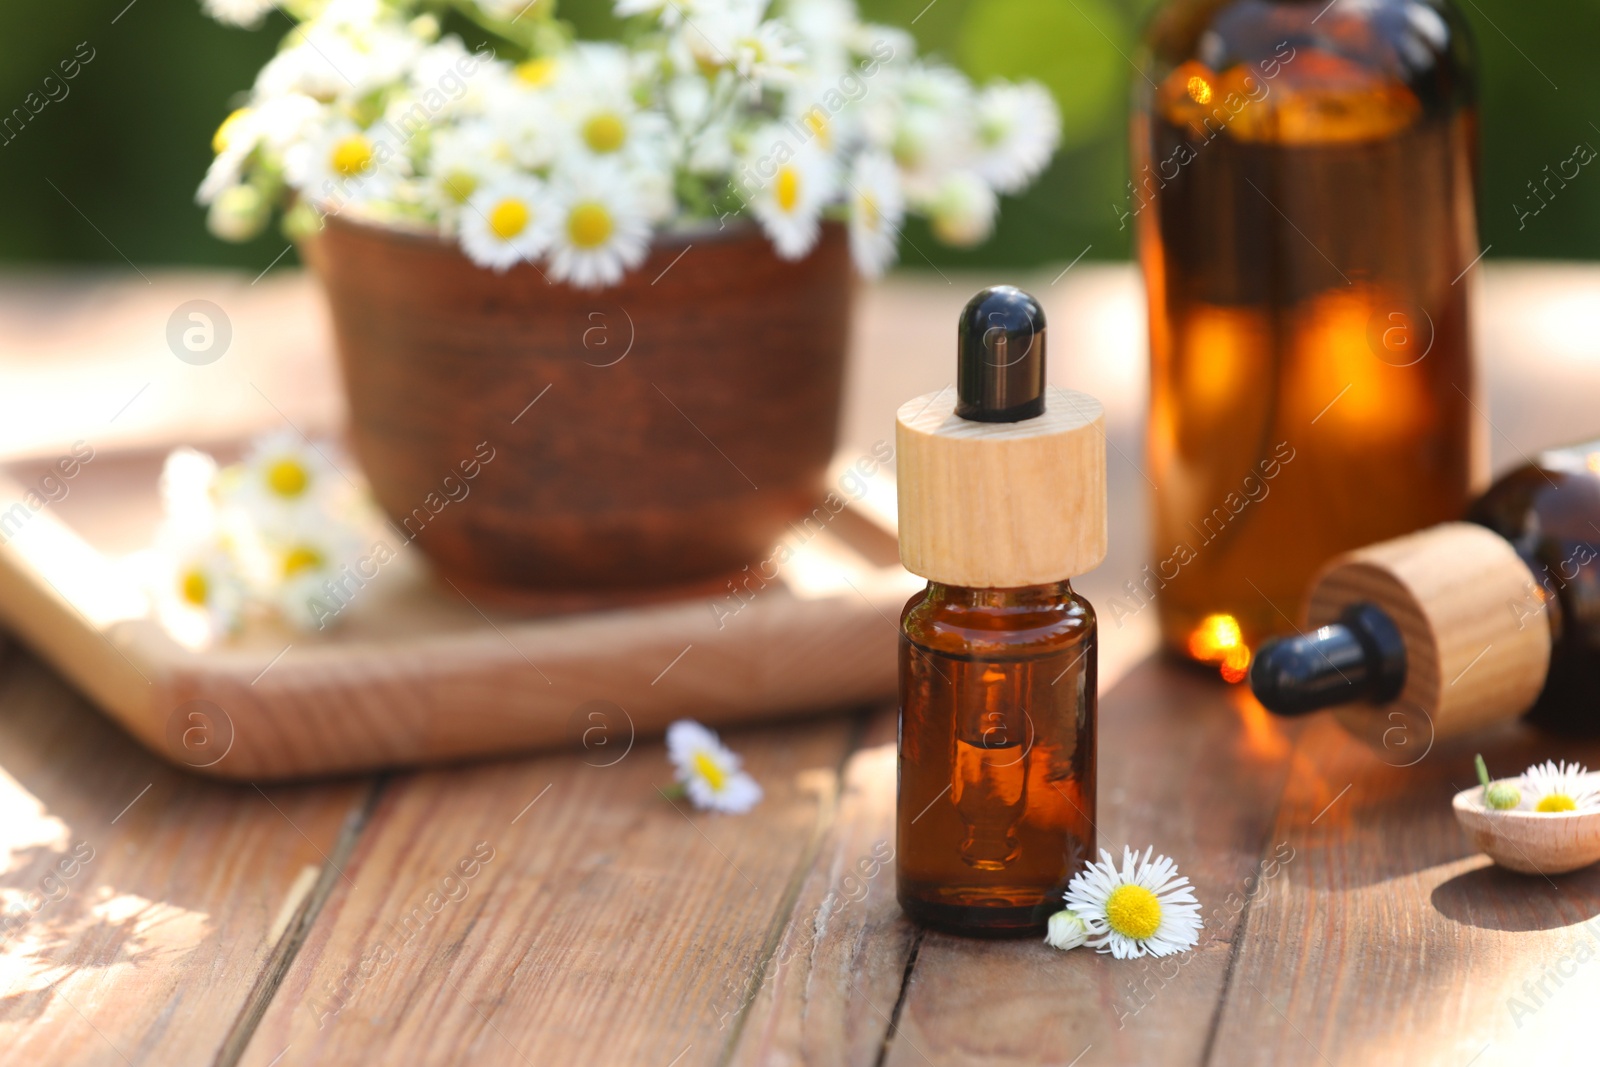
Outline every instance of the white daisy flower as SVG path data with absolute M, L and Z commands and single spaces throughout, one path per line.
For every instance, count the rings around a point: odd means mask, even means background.
M 533 177 L 514 175 L 499 180 L 477 192 L 467 202 L 467 209 L 459 215 L 459 226 L 462 246 L 474 263 L 502 273 L 519 262 L 534 261 L 550 247 L 552 233 L 558 217 L 543 184 Z
M 480 189 L 510 179 L 514 170 L 509 146 L 487 121 L 478 120 L 454 126 L 447 126 L 434 131 L 429 140 L 427 175 L 427 199 L 448 220 L 453 221 L 457 213 Z
M 793 148 L 792 139 L 783 128 L 771 128 L 754 138 L 740 170 L 740 180 L 751 210 L 783 258 L 798 259 L 808 254 L 819 237 L 821 212 L 837 193 L 837 165 L 814 141 Z
M 359 556 L 358 543 L 349 529 L 325 515 L 306 516 L 287 536 L 271 542 L 268 593 L 286 622 L 299 629 L 313 631 L 329 628 L 357 588 L 342 571 Z
M 383 200 L 391 195 L 406 163 L 403 147 L 392 128 L 384 123 L 363 129 L 345 119 L 329 124 L 319 135 L 298 146 L 286 159 L 287 179 L 306 197 L 318 203 L 341 205 L 345 203 Z
M 689 798 L 699 808 L 735 814 L 749 811 L 762 797 L 762 788 L 748 774 L 742 771 L 740 758 L 720 742 L 716 733 L 691 720 L 681 720 L 670 725 L 666 734 L 667 753 L 675 769 L 675 777 L 682 783 Z
M 259 528 L 269 533 L 290 527 L 306 514 L 319 514 L 336 490 L 340 475 L 323 455 L 295 431 L 286 428 L 258 439 L 223 484 L 223 493 L 229 502 L 237 504 Z
M 981 178 L 969 171 L 955 171 L 942 178 L 926 204 L 933 232 L 942 242 L 961 247 L 969 247 L 982 242 L 992 233 L 998 205 L 996 194 Z
M 695 5 L 691 17 L 684 20 L 679 39 L 701 71 L 708 74 L 720 70 L 730 71 L 740 79 L 746 98 L 759 99 L 765 87 L 781 88 L 791 84 L 807 56 L 784 23 L 763 18 L 766 5 L 764 0 L 732 0 L 715 5 Z
M 621 280 L 626 271 L 639 265 L 648 255 L 651 236 L 648 205 L 628 177 L 615 170 L 591 165 L 582 169 L 581 175 L 561 180 L 555 202 L 549 262 L 551 280 L 568 282 L 583 289 L 610 286 Z
M 1187 878 L 1178 876 L 1174 862 L 1163 855 L 1152 859 L 1153 847 L 1140 857 L 1126 847 L 1120 872 L 1105 849 L 1100 850 L 1101 862 L 1092 862 L 1071 880 L 1064 895 L 1067 906 L 1080 917 L 1090 930 L 1089 945 L 1101 953 L 1110 953 L 1119 959 L 1170 955 L 1194 947 L 1201 927 L 1200 908 Z
M 486 117 L 496 144 L 501 145 L 517 165 L 528 170 L 539 170 L 551 164 L 572 141 L 567 119 L 558 110 L 548 92 L 528 92 L 521 88 L 517 79 L 512 79 L 508 87 L 491 92 Z
M 899 230 L 904 214 L 904 203 L 897 169 L 887 155 L 867 150 L 858 156 L 849 179 L 849 228 L 852 256 L 858 270 L 866 277 L 879 277 L 896 258 Z
M 276 0 L 202 0 L 202 6 L 206 15 L 222 23 L 248 28 L 255 28 L 276 5 Z
M 270 218 L 271 206 L 254 186 L 242 184 L 223 190 L 212 202 L 207 213 L 207 226 L 211 233 L 224 240 L 239 243 L 251 240 L 264 230 Z
M 1588 780 L 1588 770 L 1578 763 L 1557 762 L 1552 760 L 1526 769 L 1520 780 L 1525 797 L 1523 803 L 1536 812 L 1555 813 L 1587 808 L 1600 803 L 1595 784 Z
M 621 19 L 644 15 L 655 19 L 668 28 L 676 27 L 682 20 L 684 13 L 682 4 L 683 0 L 616 0 L 613 9 L 614 16 Z
M 174 557 L 165 595 L 158 609 L 169 620 L 169 628 L 186 628 L 185 621 L 171 619 L 172 615 L 186 616 L 199 621 L 202 640 L 234 633 L 240 628 L 247 599 L 245 583 L 235 559 L 220 543 L 204 544 L 196 543 Z
M 218 467 L 213 457 L 191 448 L 178 448 L 168 454 L 158 483 L 166 532 L 165 536 L 176 536 L 189 543 L 208 542 L 214 538 L 217 526 L 217 491 Z
M 973 163 L 974 171 L 998 192 L 1009 194 L 1019 192 L 1042 171 L 1056 150 L 1060 133 L 1059 113 L 1049 93 L 1037 83 L 1010 84 L 1002 82 L 984 90 L 977 99 L 976 141 L 978 153 Z
M 1060 950 L 1070 950 L 1081 946 L 1087 941 L 1090 932 L 1088 927 L 1078 915 L 1069 908 L 1053 914 L 1048 921 L 1045 943 Z

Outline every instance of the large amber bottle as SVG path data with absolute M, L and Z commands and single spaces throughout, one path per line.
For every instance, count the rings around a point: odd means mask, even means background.
M 1134 226 L 1149 300 L 1151 391 L 1147 474 L 1154 487 L 1152 566 L 1130 592 L 1139 608 L 1154 601 L 1166 644 L 1241 680 L 1256 642 L 1286 629 L 1317 566 L 1341 551 L 1459 516 L 1487 463 L 1470 340 L 1469 292 L 1478 251 L 1475 218 L 1477 119 L 1470 43 L 1463 20 L 1444 0 L 1177 0 L 1158 12 L 1148 31 L 1133 121 L 1133 174 L 1123 220 Z

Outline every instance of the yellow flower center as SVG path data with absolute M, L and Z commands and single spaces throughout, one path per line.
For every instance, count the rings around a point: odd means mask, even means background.
M 492 232 L 501 240 L 510 240 L 524 231 L 528 224 L 531 216 L 528 208 L 522 201 L 514 199 L 505 199 L 496 204 L 491 210 L 488 221 Z
M 1550 813 L 1572 811 L 1576 809 L 1576 804 L 1573 798 L 1564 794 L 1551 794 L 1541 798 L 1536 807 L 1537 812 Z
M 476 176 L 460 170 L 447 173 L 443 179 L 447 194 L 458 204 L 465 203 L 477 189 L 478 183 Z
M 1105 907 L 1107 922 L 1113 930 L 1135 940 L 1145 940 L 1154 935 L 1159 927 L 1161 919 L 1161 908 L 1158 898 L 1150 889 L 1134 884 L 1124 884 L 1112 891 L 1107 899 Z
M 859 199 L 858 210 L 863 224 L 868 230 L 877 231 L 880 227 L 882 216 L 874 198 L 865 194 Z
M 183 575 L 180 584 L 181 595 L 184 600 L 196 606 L 204 606 L 209 600 L 210 587 L 208 579 L 204 573 L 198 570 L 191 570 Z
M 714 793 L 721 792 L 727 783 L 727 776 L 720 766 L 708 755 L 703 752 L 695 752 L 692 758 L 695 769 L 706 782 Z
M 824 146 L 831 147 L 831 133 L 826 114 L 819 108 L 814 107 L 804 114 L 804 123 Z
M 345 177 L 351 177 L 363 173 L 370 168 L 374 153 L 372 142 L 363 134 L 354 134 L 340 140 L 335 146 L 331 155 L 331 165 L 335 172 Z
M 605 154 L 617 151 L 625 144 L 627 137 L 627 127 L 622 117 L 610 111 L 595 114 L 586 121 L 582 129 L 582 136 L 589 148 L 595 152 Z
M 283 574 L 285 578 L 289 578 L 302 571 L 320 568 L 323 563 L 323 556 L 311 546 L 299 545 L 291 549 L 285 554 L 283 562 Z
M 603 205 L 591 201 L 578 204 L 572 210 L 568 219 L 568 232 L 573 245 L 586 249 L 598 247 L 604 244 L 611 236 L 614 226 L 611 215 Z
M 270 491 L 279 496 L 287 498 L 294 498 L 306 491 L 310 481 L 309 474 L 298 460 L 291 457 L 285 457 L 275 461 L 266 469 L 265 480 Z
M 777 204 L 784 213 L 789 214 L 793 213 L 799 203 L 801 182 L 799 173 L 794 167 L 784 166 L 779 172 L 775 181 L 774 193 Z
M 1185 87 L 1188 94 L 1196 103 L 1203 105 L 1209 103 L 1213 95 L 1212 87 L 1201 77 L 1196 75 L 1188 78 Z
M 225 151 L 238 125 L 250 112 L 250 108 L 239 108 L 230 113 L 215 131 L 212 142 L 213 152 L 219 154 Z
M 554 79 L 557 68 L 557 60 L 550 58 L 537 58 L 528 60 L 516 66 L 515 73 L 518 80 L 528 86 L 537 88 L 550 84 Z

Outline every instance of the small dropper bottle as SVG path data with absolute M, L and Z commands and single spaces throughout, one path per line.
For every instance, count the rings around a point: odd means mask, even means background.
M 901 612 L 897 891 L 902 911 L 921 924 L 957 934 L 989 936 L 1042 935 L 1068 881 L 1094 853 L 1096 792 L 1096 624 L 1093 609 L 1068 582 L 1101 562 L 1106 550 L 1103 410 L 1094 397 L 1045 387 L 1046 321 L 1035 299 L 1012 287 L 995 287 L 974 296 L 959 318 L 957 387 L 907 401 L 896 416 L 900 554 L 905 567 L 929 581 Z

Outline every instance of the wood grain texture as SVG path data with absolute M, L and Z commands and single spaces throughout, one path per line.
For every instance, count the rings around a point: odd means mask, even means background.
M 1308 628 L 1331 624 L 1350 605 L 1366 601 L 1382 608 L 1399 628 L 1406 651 L 1406 684 L 1396 700 L 1383 705 L 1363 704 L 1340 711 L 1341 718 L 1357 733 L 1379 748 L 1392 722 L 1389 713 L 1399 706 L 1404 714 L 1421 711 L 1439 739 L 1463 735 L 1488 724 L 1517 718 L 1534 703 L 1546 681 L 1552 642 L 1549 620 L 1531 571 L 1505 539 L 1482 527 L 1457 521 L 1348 552 L 1329 563 L 1316 578 L 1304 612 Z
M 718 725 L 885 699 L 894 692 L 895 614 L 919 583 L 894 560 L 894 542 L 869 502 L 894 480 L 875 460 L 868 475 L 860 457 L 848 457 L 832 476 L 843 496 L 793 528 L 762 566 L 663 596 L 536 600 L 504 598 L 441 581 L 392 529 L 371 533 L 395 553 L 366 584 L 348 590 L 336 629 L 303 634 L 268 619 L 254 619 L 240 636 L 210 647 L 186 647 L 170 631 L 132 566 L 130 554 L 153 543 L 159 453 L 101 454 L 83 469 L 63 506 L 41 509 L 0 543 L 0 615 L 9 627 L 156 754 L 210 775 L 248 780 L 288 778 L 460 759 L 576 743 L 586 728 L 579 710 L 596 701 L 625 710 L 640 735 L 653 735 L 684 714 Z M 169 729 L 176 709 L 201 701 L 208 727 L 232 744 L 188 750 L 189 732 Z M 22 498 L 18 482 L 0 476 L 0 501 Z M 121 501 L 116 508 L 88 503 L 102 495 Z
M 1590 1056 L 1596 1033 L 1591 1007 L 1600 991 L 1600 868 L 1547 879 L 1502 871 L 1476 852 L 1453 818 L 1450 798 L 1475 780 L 1471 756 L 1481 750 L 1490 766 L 1510 773 L 1555 754 L 1593 764 L 1600 759 L 1600 743 L 1565 744 L 1515 723 L 1426 749 L 1427 737 L 1412 738 L 1411 748 L 1375 752 L 1325 720 L 1310 725 L 1295 745 L 1294 769 L 1270 837 L 1288 841 L 1295 854 L 1250 911 L 1216 1038 L 1212 1063 L 1247 1066 L 1289 1063 L 1370 1064 L 1453 1064 L 1500 1067 L 1538 1062 L 1579 1062 Z
M 1015 423 L 980 423 L 956 416 L 956 391 L 948 389 L 906 401 L 897 412 L 896 435 L 900 555 L 908 571 L 939 582 L 962 587 L 999 588 L 1044 584 L 1080 576 L 1103 561 L 1107 547 L 1106 443 L 1103 408 L 1095 398 L 1076 392 L 1047 388 L 1045 414 Z
M 895 711 L 887 708 L 872 718 L 870 727 L 846 765 L 838 809 L 809 868 L 775 947 L 759 971 L 728 992 L 727 1009 L 737 1010 L 738 1041 L 728 1063 L 765 1067 L 795 1064 L 873 1064 L 891 1036 L 890 1026 L 917 933 L 900 912 L 894 893 Z
M 1178 959 L 1121 962 L 1083 949 L 1064 954 L 1038 942 L 980 942 L 931 933 L 921 937 L 887 1060 L 888 1065 L 1012 1064 L 1067 1064 L 1092 1046 L 1093 1063 L 1202 1064 L 1216 1006 L 1225 993 L 1235 937 L 1277 843 L 1269 834 L 1289 762 L 1294 725 L 1272 720 L 1241 690 L 1222 688 L 1196 671 L 1150 659 L 1102 698 L 1098 840 L 1120 863 L 1123 844 L 1172 855 L 1195 886 L 1205 925 L 1198 948 Z
M 658 793 L 672 778 L 660 744 L 638 744 L 620 761 L 600 746 L 585 754 L 408 775 L 392 783 L 315 929 L 296 958 L 241 1063 L 264 1067 L 287 1046 L 301 1065 L 371 1062 L 514 1064 L 539 1063 L 698 1064 L 717 1063 L 734 1031 L 723 1021 L 728 991 L 761 966 L 781 929 L 837 799 L 837 777 L 856 732 L 850 721 L 836 718 L 728 737 L 767 794 L 753 812 L 736 818 L 699 813 Z M 459 862 L 479 858 L 475 877 L 460 876 Z
M 334 877 L 342 828 L 359 819 L 366 788 L 359 783 L 288 789 L 215 784 L 177 772 L 139 750 L 34 661 L 15 651 L 0 675 L 0 858 L 0 895 L 5 907 L 0 936 L 0 1058 L 9 1064 L 209 1064 L 217 1058 L 297 919 L 312 905 L 319 883 Z

